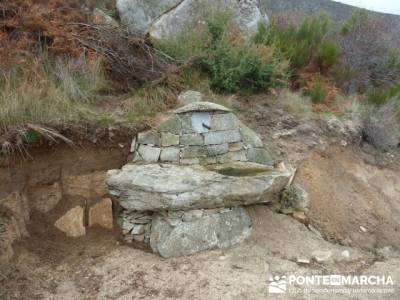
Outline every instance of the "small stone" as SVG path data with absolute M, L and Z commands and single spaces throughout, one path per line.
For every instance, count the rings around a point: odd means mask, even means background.
M 204 145 L 204 143 L 203 136 L 200 134 L 183 134 L 180 139 L 180 143 L 183 145 L 192 146 L 200 146 Z
M 296 260 L 298 264 L 310 264 L 310 259 L 304 258 L 297 258 L 297 260 Z
M 148 131 L 146 132 L 142 132 L 138 134 L 138 143 L 140 144 L 156 146 L 160 146 L 160 137 L 159 133 L 152 131 Z
M 239 142 L 235 143 L 230 143 L 229 146 L 229 152 L 235 152 L 240 151 L 244 149 L 244 144 Z
M 250 162 L 253 162 L 261 164 L 268 165 L 272 166 L 274 164 L 274 160 L 273 160 L 271 155 L 268 151 L 264 149 L 255 148 L 251 148 L 247 150 L 247 157 Z
M 143 234 L 139 234 L 141 235 L 133 235 L 133 239 L 138 242 L 143 242 L 145 238 L 145 235 Z
M 324 263 L 329 261 L 330 260 L 332 256 L 332 252 L 330 251 L 321 251 L 317 250 L 317 251 L 312 252 L 312 255 L 316 262 L 320 263 Z
M 341 139 L 341 143 L 340 141 L 341 146 L 346 147 L 348 143 L 346 142 L 348 141 L 342 140 Z
M 350 251 L 346 250 L 345 250 L 341 252 L 341 254 L 343 257 L 348 259 L 349 257 L 350 259 Z
M 99 225 L 104 228 L 108 229 L 112 229 L 113 227 L 113 221 L 112 202 L 110 198 L 104 198 L 102 201 L 90 207 L 89 212 L 89 226 L 92 226 L 96 224 Z
M 120 225 L 124 233 L 125 232 L 130 232 L 134 226 L 135 224 L 126 220 L 127 219 L 124 219 L 122 220 Z
M 126 235 L 125 237 L 124 235 L 124 240 L 128 243 L 132 243 L 134 237 L 131 235 Z
M 158 130 L 161 132 L 167 132 L 179 135 L 180 134 L 182 130 L 182 126 L 180 118 L 176 115 L 172 115 L 171 117 L 159 125 Z
M 179 162 L 180 156 L 180 148 L 174 147 L 165 147 L 167 148 L 162 148 L 160 158 L 161 161 L 166 162 Z
M 136 151 L 136 145 L 137 145 L 136 141 L 136 137 L 134 138 L 133 138 L 130 149 L 130 153 L 131 151 L 132 153 Z
M 145 227 L 144 225 L 140 224 L 135 224 L 132 229 L 131 232 L 132 235 L 139 235 L 144 233 Z
M 228 152 L 229 151 L 229 147 L 227 143 L 223 144 L 215 145 L 208 146 L 206 147 L 208 155 L 209 156 L 215 156 L 224 154 Z
M 239 130 L 225 130 L 227 131 L 223 131 L 209 132 L 204 134 L 205 141 L 204 142 L 205 145 L 211 145 L 227 143 L 233 143 L 241 141 L 241 136 L 239 132 Z
M 203 95 L 199 92 L 190 90 L 183 93 L 182 93 L 178 96 L 178 100 L 181 105 L 187 105 L 195 102 L 199 102 L 203 100 Z
M 292 216 L 293 216 L 294 219 L 301 223 L 306 224 L 308 223 L 308 219 L 304 212 L 296 212 L 298 211 L 294 212 Z
M 360 231 L 364 233 L 368 232 L 367 231 L 367 229 L 365 227 L 361 226 L 359 226 Z
M 161 134 L 161 146 L 166 147 L 172 146 L 179 145 L 179 135 L 171 134 L 173 133 L 164 132 L 162 133 Z
M 203 214 L 202 210 L 191 210 L 193 211 L 188 211 L 183 214 L 182 220 L 185 222 L 190 222 L 197 219 L 201 218 L 203 215 Z
M 138 151 L 139 155 L 147 162 L 156 162 L 159 160 L 161 152 L 161 148 L 144 145 L 140 145 Z
M 84 224 L 84 209 L 80 206 L 76 206 L 68 211 L 65 215 L 58 219 L 55 223 L 56 228 L 65 233 L 69 237 L 76 237 L 85 236 L 86 232 Z
M 185 165 L 191 165 L 198 164 L 200 163 L 200 159 L 198 158 L 193 158 L 189 159 L 182 159 L 180 160 L 180 164 Z
M 195 102 L 187 105 L 183 107 L 179 108 L 174 112 L 177 114 L 181 114 L 191 112 L 207 112 L 218 111 L 225 112 L 229 112 L 231 111 L 227 108 L 221 105 L 214 103 L 201 101 L 203 102 Z

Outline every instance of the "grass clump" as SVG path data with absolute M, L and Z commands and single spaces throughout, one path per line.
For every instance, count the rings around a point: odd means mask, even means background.
M 324 82 L 320 79 L 321 80 L 318 80 L 310 91 L 310 95 L 311 101 L 315 104 L 323 103 L 326 97 L 326 90 Z
M 74 120 L 90 116 L 90 105 L 95 105 L 98 95 L 108 89 L 108 83 L 102 70 L 100 61 L 87 62 L 83 57 L 77 60 L 64 60 L 58 59 L 53 61 L 48 58 L 41 60 L 34 60 L 30 62 L 30 66 L 16 66 L 7 70 L 3 70 L 0 76 L 0 132 L 4 133 L 14 127 L 29 123 L 36 124 L 44 124 L 52 120 Z

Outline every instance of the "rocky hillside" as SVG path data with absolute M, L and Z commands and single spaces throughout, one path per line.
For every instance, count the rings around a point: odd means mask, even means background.
M 335 22 L 342 23 L 350 17 L 355 11 L 359 10 L 359 8 L 354 6 L 349 5 L 329 0 L 261 0 L 261 6 L 269 16 L 287 15 L 293 13 L 299 15 L 310 15 L 319 14 L 322 12 L 326 12 Z M 400 43 L 400 16 L 396 15 L 376 12 L 370 12 L 375 16 L 391 28 L 387 35 L 394 38 Z

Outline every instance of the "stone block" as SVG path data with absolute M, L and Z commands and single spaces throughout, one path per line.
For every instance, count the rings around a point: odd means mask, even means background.
M 215 113 L 212 117 L 211 122 L 211 126 L 210 126 L 212 131 L 217 131 L 234 130 L 238 128 L 239 126 L 239 121 L 236 116 L 232 113 Z
M 161 134 L 161 146 L 164 147 L 174 146 L 179 145 L 180 138 L 179 135 L 171 134 L 173 133 L 164 132 L 162 133 Z
M 207 146 L 207 150 L 208 156 L 216 156 L 224 154 L 228 152 L 229 151 L 229 147 L 227 143 L 223 144 Z
M 204 144 L 207 145 L 211 145 L 227 143 L 233 143 L 241 141 L 241 136 L 239 132 L 239 130 L 230 130 L 226 131 L 212 131 L 204 134 Z
M 203 100 L 203 96 L 200 92 L 194 91 L 190 91 L 190 90 L 183 93 L 182 93 L 178 96 L 178 100 L 181 105 L 187 105 L 195 102 L 199 102 Z
M 87 233 L 84 224 L 84 209 L 80 206 L 76 206 L 70 210 L 63 216 L 55 222 L 55 227 L 66 234 L 66 236 L 71 237 L 78 237 L 83 236 Z
M 162 148 L 160 157 L 160 161 L 165 162 L 179 162 L 180 156 L 180 148 L 176 147 L 165 147 L 167 148 Z
M 206 147 L 198 146 L 187 146 L 189 147 L 182 148 L 182 154 L 181 158 L 185 159 L 192 158 L 203 157 L 207 156 L 208 153 Z
M 200 134 L 194 133 L 196 134 L 183 134 L 180 138 L 180 144 L 190 146 L 199 146 L 204 145 L 204 139 L 202 135 Z
M 110 198 L 105 198 L 91 207 L 90 206 L 89 213 L 89 226 L 92 226 L 96 224 L 106 229 L 112 229 L 113 227 L 113 219 L 112 202 Z
M 170 133 L 179 135 L 181 133 L 182 129 L 181 119 L 176 115 L 173 115 L 165 121 L 159 125 L 158 130 L 161 132 L 168 132 Z
M 198 218 L 193 215 L 184 222 L 180 222 L 172 226 L 166 217 L 158 215 L 153 219 L 150 237 L 150 245 L 153 251 L 164 257 L 173 257 L 189 255 L 202 251 L 218 248 L 227 248 L 239 243 L 246 239 L 250 235 L 251 229 L 251 221 L 246 211 L 243 207 L 236 207 L 224 213 L 217 213 L 209 215 L 199 215 Z
M 152 131 L 145 131 L 147 132 L 142 132 L 138 134 L 138 143 L 140 144 L 156 146 L 160 146 L 160 135 L 158 132 Z
M 149 162 L 156 162 L 159 160 L 161 152 L 161 148 L 157 147 L 154 147 L 146 145 L 140 145 L 138 149 L 138 152 L 140 156 L 144 161 Z
M 218 156 L 217 158 L 217 162 L 220 163 L 228 163 L 234 161 L 240 161 L 244 162 L 247 161 L 246 151 L 242 150 L 244 151 L 229 152 L 223 155 Z

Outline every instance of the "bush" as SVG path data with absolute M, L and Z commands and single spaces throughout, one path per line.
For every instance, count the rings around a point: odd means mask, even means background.
M 196 28 L 194 31 L 184 33 L 173 41 L 163 42 L 157 44 L 158 49 L 162 51 L 183 65 L 189 65 L 200 68 L 210 79 L 211 86 L 218 91 L 254 93 L 285 84 L 288 76 L 287 65 L 284 59 L 280 56 L 275 54 L 271 47 L 263 45 L 257 45 L 247 40 L 231 27 L 230 16 L 226 14 L 217 13 L 207 20 L 205 27 Z
M 320 80 L 319 79 L 311 90 L 310 93 L 311 100 L 314 104 L 323 103 L 326 97 L 326 94 L 325 85 L 321 79 Z
M 372 104 L 379 105 L 381 105 L 392 99 L 396 100 L 400 102 L 400 83 L 399 83 L 387 89 L 382 88 L 378 88 L 374 89 L 368 93 L 367 98 L 368 102 Z
M 343 25 L 339 42 L 341 49 L 341 56 L 342 64 L 352 72 L 353 76 L 346 84 L 348 87 L 355 86 L 358 91 L 364 92 L 373 87 L 385 87 L 390 86 L 400 80 L 400 52 L 394 48 L 390 39 L 385 34 L 389 29 L 388 25 L 384 20 L 380 19 L 364 10 L 354 12 L 354 15 Z
M 325 16 L 320 16 L 316 17 L 308 17 L 299 25 L 290 24 L 286 27 L 281 27 L 274 23 L 270 25 L 268 29 L 262 26 L 260 26 L 259 30 L 255 37 L 255 42 L 273 47 L 279 50 L 286 58 L 290 60 L 291 67 L 294 69 L 299 69 L 311 63 L 317 53 L 321 53 L 321 59 L 327 59 L 328 65 L 335 63 L 334 59 L 337 59 L 338 53 L 337 48 L 333 49 L 335 44 L 326 42 L 329 26 L 329 19 Z
M 328 41 L 324 41 L 326 42 L 321 43 L 319 47 L 318 48 L 317 55 L 318 63 L 321 69 L 324 70 L 330 69 L 332 67 L 338 62 L 338 60 L 340 53 L 339 46 L 334 42 Z
M 363 133 L 365 140 L 380 150 L 389 150 L 398 147 L 400 144 L 400 130 L 399 107 L 399 102 L 393 99 L 380 106 L 372 106 L 366 109 L 363 119 Z

